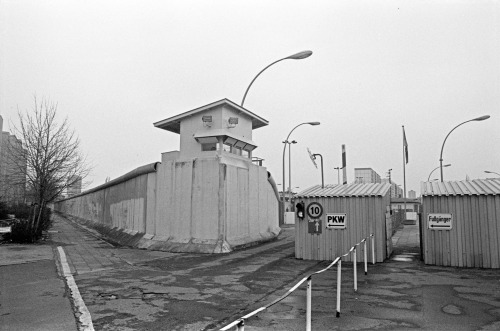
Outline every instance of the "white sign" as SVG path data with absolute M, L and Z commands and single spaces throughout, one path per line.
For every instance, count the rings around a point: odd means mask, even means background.
M 11 226 L 7 226 L 9 227 L 0 227 L 0 233 L 10 233 L 11 231 Z
M 435 230 L 451 230 L 452 228 L 453 218 L 452 214 L 448 213 L 432 213 L 434 214 L 429 213 L 428 216 L 428 229 Z
M 306 211 L 310 218 L 315 219 L 320 218 L 323 213 L 323 208 L 321 204 L 317 202 L 312 202 L 307 206 L 307 210 Z
M 329 229 L 346 229 L 346 213 L 333 213 L 329 214 L 326 214 L 326 228 Z
M 317 168 L 317 165 L 315 161 L 315 158 L 309 148 L 307 148 L 308 153 L 315 167 Z

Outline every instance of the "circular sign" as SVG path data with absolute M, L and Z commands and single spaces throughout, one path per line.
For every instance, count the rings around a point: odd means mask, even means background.
M 320 217 L 323 213 L 323 209 L 322 205 L 317 202 L 311 202 L 307 207 L 307 213 L 311 218 L 316 219 Z

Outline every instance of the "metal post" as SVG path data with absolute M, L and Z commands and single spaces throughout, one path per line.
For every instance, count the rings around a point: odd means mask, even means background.
M 289 157 L 289 187 L 288 185 L 289 200 L 290 206 L 292 205 L 291 200 L 292 200 L 291 185 L 291 145 L 292 143 L 287 141 L 288 145 Z M 288 211 L 292 211 L 292 207 L 291 209 Z
M 237 325 L 237 331 L 244 331 L 244 320 L 242 319 Z
M 364 244 L 364 267 L 365 275 L 367 275 L 367 269 L 368 271 L 367 266 L 367 241 L 365 237 Z
M 357 292 L 357 261 L 356 246 L 354 246 L 353 255 L 353 263 L 354 281 L 354 291 Z
M 306 331 L 311 331 L 311 315 L 312 295 L 312 279 L 310 276 L 307 281 L 307 289 L 306 308 Z
M 339 318 L 340 316 L 340 304 L 341 286 L 341 267 L 342 259 L 340 258 L 338 262 L 337 275 L 337 300 L 336 317 Z
M 283 174 L 282 193 L 281 202 L 283 209 L 281 213 L 280 214 L 279 225 L 280 225 L 284 224 L 285 216 L 285 190 L 286 186 L 285 175 L 285 153 L 287 144 L 285 142 L 283 150 L 283 160 L 282 164 L 283 168 L 282 170 Z M 299 124 L 292 129 L 289 133 L 285 141 L 289 141 L 288 140 L 293 131 L 298 127 L 305 124 L 314 125 L 318 125 L 321 123 L 319 122 L 306 122 Z M 243 101 L 242 104 L 243 106 Z
M 321 159 L 321 168 L 322 184 L 322 188 L 324 188 L 324 180 L 323 165 L 323 158 L 321 154 L 313 154 L 313 157 L 319 156 Z
M 375 238 L 373 234 L 371 236 L 372 255 L 372 264 L 375 264 Z

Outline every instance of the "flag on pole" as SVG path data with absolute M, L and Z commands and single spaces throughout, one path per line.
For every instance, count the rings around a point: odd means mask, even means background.
M 408 163 L 408 146 L 405 133 L 404 126 L 403 127 L 403 142 L 404 152 L 406 164 Z

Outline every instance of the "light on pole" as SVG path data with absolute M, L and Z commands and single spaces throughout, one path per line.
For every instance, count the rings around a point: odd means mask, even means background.
M 342 167 L 336 167 L 333 169 L 337 170 L 338 174 L 338 185 L 340 185 L 340 170 L 344 168 Z
M 447 135 L 444 140 L 442 146 L 440 156 L 440 166 L 441 178 L 441 182 L 443 182 L 443 164 L 442 166 L 443 159 L 442 154 L 443 156 L 443 151 L 445 143 L 448 137 L 455 129 L 464 124 L 473 121 L 482 121 L 487 119 L 490 118 L 490 115 L 485 115 L 480 117 L 463 122 L 454 127 Z
M 282 203 L 283 213 L 282 211 L 281 217 L 283 218 L 283 222 L 284 222 L 285 212 L 285 205 L 284 188 L 286 187 L 285 183 L 285 156 L 286 148 L 287 144 L 284 144 L 283 153 L 283 160 L 282 164 L 283 168 L 283 186 Z M 320 122 L 305 122 L 297 125 L 290 131 L 285 141 L 289 141 L 289 138 L 293 131 L 300 126 L 306 124 L 316 126 L 316 125 L 320 125 Z
M 439 168 L 441 167 L 439 166 L 435 168 L 430 172 L 430 173 L 428 177 L 428 181 L 430 181 L 430 178 L 433 172 Z M 451 164 L 447 164 L 442 166 L 444 169 L 444 167 L 448 167 L 452 165 Z
M 291 192 L 291 144 L 295 144 L 298 143 L 294 140 L 290 141 L 287 140 L 282 142 L 285 144 L 288 144 L 289 146 L 289 183 L 288 189 L 290 197 L 289 196 L 289 200 L 290 202 L 293 196 L 293 195 Z
M 306 58 L 312 55 L 312 51 L 304 51 L 297 53 L 273 62 L 260 71 L 252 80 L 246 90 L 242 100 L 241 105 L 243 107 L 246 97 L 247 94 L 254 81 L 255 81 L 258 76 L 268 68 L 278 62 L 288 59 L 293 59 L 297 60 Z
M 484 171 L 485 173 L 494 174 L 498 175 L 500 178 L 500 174 L 496 172 L 490 171 Z

